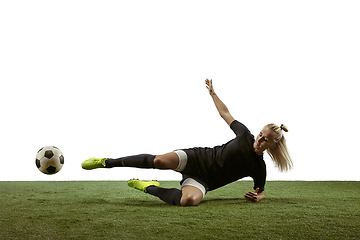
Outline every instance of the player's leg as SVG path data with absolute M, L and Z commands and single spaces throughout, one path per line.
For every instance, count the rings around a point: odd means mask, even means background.
M 128 181 L 128 186 L 139 190 L 149 194 L 157 197 L 163 201 L 171 205 L 176 205 L 180 206 L 180 200 L 182 195 L 182 191 L 178 189 L 174 188 L 169 189 L 160 187 L 160 184 L 156 181 L 142 181 L 137 179 L 133 179 Z
M 189 178 L 184 181 L 181 189 L 171 188 L 169 189 L 160 187 L 158 182 L 152 181 L 147 182 L 134 179 L 127 182 L 129 186 L 142 191 L 149 194 L 157 197 L 161 200 L 168 204 L 172 205 L 183 206 L 197 206 L 201 202 L 203 198 L 206 193 L 205 187 L 194 179 Z
M 193 186 L 188 185 L 184 186 L 183 186 L 181 190 L 174 188 L 169 189 L 163 188 L 156 186 L 151 186 L 146 189 L 147 193 L 157 197 L 166 203 L 170 204 L 171 205 L 184 206 L 182 207 L 191 206 L 197 206 L 202 200 L 204 196 L 204 193 L 198 188 Z
M 169 153 L 161 155 L 140 154 L 140 155 L 129 156 L 115 159 L 108 158 L 110 159 L 105 160 L 105 166 L 107 168 L 118 167 L 128 167 L 145 168 L 168 169 L 174 169 L 178 166 L 179 160 L 179 159 L 176 153 L 172 152 Z
M 151 186 L 147 187 L 145 192 L 157 197 L 163 201 L 171 205 L 184 206 L 182 207 L 191 206 L 197 206 L 201 202 L 204 197 L 206 193 L 205 187 L 193 179 L 189 178 L 183 182 L 181 190 L 174 188 L 168 189 L 157 186 Z
M 154 160 L 156 156 L 155 155 L 147 154 L 141 154 L 137 155 L 129 156 L 118 158 L 109 158 L 105 160 L 105 168 L 122 167 L 126 167 L 147 168 L 154 168 Z
M 206 190 L 204 186 L 200 183 L 194 179 L 190 178 L 188 178 L 183 182 L 181 192 L 182 190 L 182 196 L 180 201 L 180 205 L 183 206 L 196 206 L 201 202 L 204 197 L 206 193 Z
M 136 155 L 119 158 L 115 159 L 109 158 L 92 158 L 85 160 L 82 164 L 82 168 L 88 170 L 90 170 L 98 168 L 102 168 L 123 167 L 128 167 L 149 168 L 154 168 L 154 161 L 155 157 L 154 155 L 146 154 L 139 154 L 141 155 Z
M 115 158 L 91 158 L 87 160 L 82 163 L 82 167 L 87 170 L 98 168 L 126 167 L 146 168 L 167 169 L 171 169 L 175 170 L 180 171 L 185 168 L 187 160 L 186 153 L 180 150 L 176 151 L 161 155 L 154 156 L 156 155 L 144 154 L 136 155 L 118 158 L 114 159 Z
M 143 154 L 124 157 L 118 158 L 92 158 L 85 160 L 82 164 L 82 168 L 87 170 L 91 170 L 97 168 L 102 168 L 125 167 L 147 168 L 170 169 L 177 168 L 172 166 L 177 166 L 179 161 L 177 155 L 174 153 L 169 153 L 167 154 L 157 156 L 148 154 Z

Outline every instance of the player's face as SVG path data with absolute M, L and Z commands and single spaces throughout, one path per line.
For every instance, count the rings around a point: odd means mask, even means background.
M 257 137 L 253 145 L 256 153 L 261 153 L 267 149 L 273 147 L 275 143 L 274 138 L 274 132 L 270 129 L 268 127 L 264 127 Z

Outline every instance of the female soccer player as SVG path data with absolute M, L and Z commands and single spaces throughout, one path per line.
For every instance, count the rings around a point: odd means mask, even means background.
M 211 148 L 194 148 L 177 150 L 163 155 L 156 155 L 144 154 L 113 159 L 109 158 L 90 158 L 82 163 L 82 168 L 89 170 L 97 168 L 127 167 L 169 169 L 182 173 L 183 178 L 181 182 L 181 190 L 174 188 L 169 189 L 161 188 L 157 181 L 152 181 L 146 182 L 134 179 L 127 182 L 129 186 L 149 194 L 157 197 L 168 204 L 182 206 L 196 206 L 201 202 L 207 192 L 218 188 L 242 178 L 249 176 L 254 179 L 254 192 L 250 191 L 243 196 L 247 199 L 254 202 L 258 202 L 264 198 L 264 189 L 266 178 L 266 167 L 263 157 L 263 153 L 266 149 L 273 161 L 280 171 L 285 171 L 292 167 L 292 162 L 288 153 L 285 139 L 283 133 L 288 131 L 284 125 L 278 126 L 274 124 L 270 124 L 266 125 L 255 139 L 248 129 L 244 125 L 233 118 L 228 109 L 216 94 L 213 88 L 212 80 L 205 79 L 205 83 L 208 90 L 220 115 L 235 133 L 236 137 L 225 144 Z

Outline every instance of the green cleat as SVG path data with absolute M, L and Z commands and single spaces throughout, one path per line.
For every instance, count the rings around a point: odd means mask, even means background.
M 104 168 L 106 166 L 105 161 L 108 158 L 91 158 L 87 160 L 85 160 L 82 164 L 82 168 L 87 170 L 91 170 L 97 168 Z
M 160 186 L 159 182 L 155 181 L 148 181 L 148 182 L 137 180 L 139 179 L 133 179 L 128 181 L 128 186 L 142 191 L 146 193 L 147 193 L 147 191 L 146 189 L 150 186 L 155 186 L 159 187 Z

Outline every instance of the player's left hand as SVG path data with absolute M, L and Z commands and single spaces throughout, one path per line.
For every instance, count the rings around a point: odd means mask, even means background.
M 248 193 L 244 194 L 244 197 L 248 200 L 255 202 L 256 202 L 260 201 L 263 197 L 261 193 L 259 196 L 258 191 L 259 193 L 259 188 L 257 188 L 254 192 L 250 192 L 250 190 Z
M 206 79 L 205 81 L 207 89 L 208 89 L 210 95 L 211 95 L 215 93 L 214 90 L 212 82 L 212 79 L 208 80 L 210 79 Z

